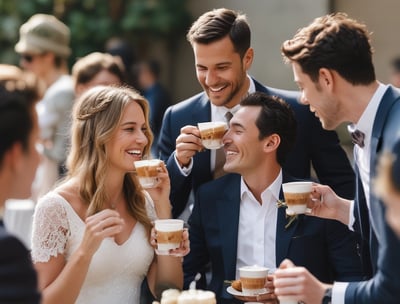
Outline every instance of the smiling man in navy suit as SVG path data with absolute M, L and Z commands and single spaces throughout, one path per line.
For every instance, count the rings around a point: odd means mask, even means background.
M 324 128 L 330 130 L 335 128 L 342 122 L 352 122 L 352 130 L 359 129 L 358 143 L 354 148 L 357 179 L 356 181 L 357 191 L 355 201 L 349 201 L 337 196 L 328 186 L 315 186 L 314 191 L 316 204 L 312 211 L 314 216 L 337 219 L 355 230 L 360 232 L 369 245 L 372 265 L 373 278 L 366 282 L 348 283 L 334 283 L 333 288 L 317 281 L 304 269 L 298 269 L 289 261 L 284 262 L 281 270 L 277 270 L 275 284 L 277 294 L 282 295 L 288 294 L 295 295 L 297 299 L 309 303 L 361 303 L 365 304 L 380 303 L 390 304 L 399 303 L 400 295 L 400 242 L 385 218 L 385 206 L 374 194 L 371 185 L 376 175 L 376 165 L 378 157 L 382 151 L 391 150 L 394 144 L 400 137 L 400 95 L 399 91 L 376 80 L 372 57 L 372 48 L 370 44 L 370 35 L 365 25 L 350 18 L 344 14 L 338 13 L 317 18 L 308 26 L 299 30 L 292 39 L 284 42 L 282 48 L 283 54 L 292 67 L 295 80 L 302 92 L 302 103 L 309 105 L 311 110 L 319 117 Z M 400 178 L 399 170 L 393 177 Z
M 211 263 L 211 280 L 207 285 L 205 280 L 198 282 L 198 288 L 210 289 L 215 292 L 219 303 L 234 303 L 232 296 L 227 293 L 225 281 L 238 279 L 238 267 L 258 264 L 274 270 L 285 258 L 289 258 L 297 264 L 307 267 L 318 278 L 327 284 L 336 280 L 358 280 L 363 279 L 361 263 L 358 253 L 355 233 L 349 231 L 346 226 L 336 221 L 300 215 L 291 224 L 286 217 L 285 208 L 277 208 L 277 200 L 282 198 L 281 183 L 295 180 L 282 169 L 282 165 L 295 140 L 296 122 L 292 111 L 284 100 L 256 91 L 241 101 L 241 107 L 230 121 L 230 127 L 223 139 L 226 159 L 224 170 L 231 173 L 200 186 L 197 192 L 193 211 L 189 221 L 189 229 L 191 250 L 184 260 L 185 285 L 188 286 L 198 272 L 202 273 L 207 270 L 207 265 Z M 272 295 L 266 295 L 262 300 L 270 300 Z
M 197 79 L 205 91 L 169 108 L 165 113 L 160 134 L 159 147 L 161 157 L 166 163 L 171 179 L 171 194 L 170 199 L 173 206 L 173 214 L 176 218 L 185 210 L 190 194 L 202 184 L 213 179 L 221 169 L 216 161 L 217 151 L 205 150 L 201 143 L 199 131 L 196 124 L 200 122 L 225 120 L 225 115 L 228 111 L 233 114 L 240 108 L 239 103 L 247 94 L 257 91 L 279 96 L 292 106 L 297 120 L 298 134 L 294 148 L 287 157 L 284 167 L 290 174 L 299 178 L 310 178 L 312 165 L 320 182 L 330 185 L 336 191 L 345 197 L 352 198 L 354 194 L 354 172 L 335 132 L 323 130 L 319 121 L 306 107 L 300 104 L 298 92 L 279 90 L 264 86 L 248 75 L 253 61 L 254 51 L 251 45 L 251 34 L 249 25 L 244 15 L 228 9 L 222 8 L 207 12 L 198 18 L 191 27 L 187 37 L 193 47 Z

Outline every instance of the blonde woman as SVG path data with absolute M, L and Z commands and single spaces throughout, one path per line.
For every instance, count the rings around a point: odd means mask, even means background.
M 32 251 L 33 260 L 39 276 L 39 286 L 43 294 L 43 303 L 139 303 L 141 281 L 146 277 L 152 293 L 159 294 L 162 289 L 168 287 L 181 288 L 183 283 L 181 258 L 169 256 L 156 256 L 153 249 L 154 241 L 151 236 L 152 222 L 155 218 L 169 218 L 171 214 L 169 198 L 170 182 L 165 165 L 159 167 L 159 184 L 154 188 L 144 192 L 133 173 L 133 162 L 148 156 L 152 140 L 152 136 L 148 121 L 148 104 L 144 98 L 131 89 L 101 86 L 90 89 L 79 98 L 75 106 L 73 114 L 71 150 L 67 162 L 68 175 L 64 181 L 39 201 L 34 216 Z M 178 253 L 187 254 L 189 245 L 187 232 Z

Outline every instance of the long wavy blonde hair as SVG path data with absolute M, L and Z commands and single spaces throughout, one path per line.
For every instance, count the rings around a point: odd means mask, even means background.
M 135 102 L 141 107 L 144 113 L 146 128 L 145 135 L 148 141 L 143 153 L 146 158 L 149 154 L 153 138 L 149 124 L 149 108 L 147 100 L 133 89 L 126 87 L 98 86 L 87 91 L 78 99 L 74 107 L 73 114 L 70 152 L 66 163 L 68 172 L 65 181 L 78 177 L 79 181 L 79 194 L 82 200 L 88 204 L 87 217 L 104 209 L 111 199 L 105 191 L 106 170 L 108 166 L 108 159 L 105 145 L 115 133 L 121 121 L 124 111 L 128 104 Z M 138 221 L 143 224 L 149 234 L 151 227 L 151 223 L 146 211 L 144 194 L 134 173 L 127 173 L 124 178 L 123 187 L 123 193 L 128 206 L 128 212 Z

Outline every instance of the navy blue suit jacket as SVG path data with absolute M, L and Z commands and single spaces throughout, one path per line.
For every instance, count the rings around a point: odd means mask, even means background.
M 368 212 L 364 196 L 363 188 L 359 176 L 357 179 L 357 196 L 355 202 L 355 210 L 356 224 L 354 228 L 362 233 L 365 239 L 369 241 L 369 245 L 374 276 L 369 281 L 356 283 L 350 283 L 346 290 L 345 303 L 363 303 L 367 304 L 378 303 L 392 304 L 400 302 L 400 242 L 390 227 L 389 227 L 385 218 L 385 207 L 381 201 L 375 196 L 370 185 L 370 211 Z M 390 86 L 382 98 L 373 125 L 371 144 L 370 169 L 371 183 L 376 175 L 376 167 L 378 156 L 384 149 L 390 149 L 400 136 L 400 92 Z M 400 171 L 396 173 L 400 175 Z
M 220 302 L 231 297 L 226 291 L 227 286 L 223 281 L 235 279 L 237 254 L 239 216 L 240 208 L 240 175 L 234 174 L 229 174 L 200 186 L 197 192 L 194 208 L 189 221 L 189 233 L 191 250 L 184 260 L 185 288 L 190 284 L 197 272 L 204 273 L 206 266 L 211 262 L 212 277 L 209 285 L 205 287 L 205 281 L 201 282 L 199 288 L 208 289 L 215 292 Z M 333 282 L 333 280 L 348 281 L 364 279 L 359 255 L 357 249 L 357 241 L 355 233 L 350 232 L 346 226 L 336 221 L 301 215 L 285 230 L 285 226 L 287 222 L 285 208 L 279 208 L 277 221 L 276 244 L 276 266 L 277 268 L 284 258 L 289 258 L 297 265 L 304 266 L 323 282 Z M 283 175 L 284 182 L 291 181 Z
M 274 89 L 266 87 L 255 81 L 256 91 L 264 92 L 270 95 L 276 95 L 282 98 L 291 106 L 294 111 L 297 122 L 297 136 L 295 146 L 287 158 L 284 169 L 294 177 L 306 179 L 310 179 L 310 165 L 312 164 L 320 182 L 331 186 L 341 197 L 354 198 L 355 178 L 354 172 L 344 151 L 341 147 L 336 133 L 332 131 L 327 131 L 323 129 L 318 119 L 309 110 L 307 106 L 301 105 L 298 101 L 300 96 L 298 92 Z M 207 95 L 203 92 L 168 108 L 164 116 L 159 142 L 160 157 L 166 162 L 171 181 L 171 192 L 170 199 L 173 206 L 173 216 L 177 217 L 185 208 L 191 189 L 195 191 L 202 184 L 213 179 L 213 174 L 210 167 L 210 149 L 197 154 L 193 158 L 193 168 L 188 178 L 182 175 L 174 159 L 175 144 L 181 128 L 186 125 L 195 125 L 199 122 L 211 121 L 211 106 Z
M 29 251 L 25 247 L 18 239 L 7 232 L 4 227 L 2 221 L 0 221 L 0 303 L 19 304 L 27 304 L 40 303 L 40 295 L 38 290 L 36 273 L 32 264 Z

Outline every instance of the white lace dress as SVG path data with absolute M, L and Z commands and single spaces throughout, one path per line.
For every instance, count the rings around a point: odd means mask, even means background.
M 141 283 L 146 275 L 154 255 L 154 249 L 150 246 L 143 224 L 136 223 L 128 240 L 121 245 L 116 244 L 112 238 L 105 239 L 93 257 L 85 280 L 76 303 L 88 304 L 117 303 L 122 304 L 139 303 Z M 54 192 L 50 192 L 38 201 L 34 214 L 32 240 L 32 254 L 33 262 L 46 262 L 53 256 L 61 254 L 68 260 L 81 243 L 86 225 L 75 212 L 69 203 L 61 196 Z M 155 211 L 150 197 L 146 194 L 147 211 L 151 220 L 155 219 Z

